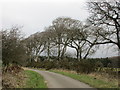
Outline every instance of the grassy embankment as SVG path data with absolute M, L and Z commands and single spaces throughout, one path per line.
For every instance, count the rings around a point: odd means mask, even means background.
M 15 66 L 10 66 L 8 69 L 8 71 L 3 73 L 3 88 L 47 88 L 47 86 L 45 82 L 44 83 L 44 79 L 39 73 L 29 70 L 23 70 L 23 69 L 19 67 L 19 68 Z
M 26 75 L 27 73 L 28 80 L 27 78 L 25 87 L 28 88 L 47 88 L 47 86 L 45 82 L 44 83 L 44 79 L 39 73 L 29 70 L 25 70 Z
M 86 74 L 79 74 L 68 71 L 62 70 L 49 70 L 56 73 L 62 74 L 66 76 L 67 76 L 80 81 L 90 85 L 91 86 L 97 88 L 117 88 L 118 82 L 118 80 L 110 81 L 108 81 L 104 78 L 92 75 Z

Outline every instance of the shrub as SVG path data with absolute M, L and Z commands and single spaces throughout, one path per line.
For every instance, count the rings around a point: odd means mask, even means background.
M 89 60 L 81 60 L 83 61 L 79 61 L 76 65 L 76 69 L 75 69 L 77 73 L 86 73 L 87 74 L 92 72 L 95 71 L 95 64 L 90 62 Z
M 52 61 L 45 61 L 45 68 L 46 70 L 50 70 L 50 69 L 54 68 L 54 62 Z

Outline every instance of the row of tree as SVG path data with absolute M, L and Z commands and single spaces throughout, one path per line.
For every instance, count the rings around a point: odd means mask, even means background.
M 85 21 L 87 22 L 81 22 L 81 21 L 66 17 L 60 17 L 54 20 L 51 25 L 46 28 L 43 32 L 38 32 L 24 39 L 20 37 L 19 29 L 18 27 L 14 27 L 9 30 L 5 30 L 1 31 L 2 35 L 2 57 L 3 63 L 7 64 L 10 62 L 14 62 L 22 60 L 22 57 L 27 57 L 30 61 L 33 57 L 36 61 L 43 52 L 47 55 L 49 61 L 51 55 L 52 56 L 57 56 L 57 60 L 63 59 L 66 54 L 68 47 L 72 48 L 76 50 L 76 56 L 77 60 L 85 59 L 90 55 L 94 54 L 100 44 L 108 44 L 110 43 L 117 46 L 118 50 L 120 50 L 120 0 L 116 0 L 112 2 L 89 2 L 88 4 L 90 13 L 90 17 Z
M 85 59 L 90 55 L 92 55 L 97 50 L 96 47 L 98 48 L 99 46 L 99 44 L 108 44 L 110 43 L 116 45 L 118 48 L 119 51 L 120 47 L 120 3 L 118 2 L 119 0 L 118 1 L 108 2 L 90 2 L 88 3 L 91 16 L 85 21 L 87 22 L 81 22 L 81 21 L 66 17 L 60 17 L 54 20 L 52 23 L 53 24 L 48 27 L 44 29 L 46 30 L 42 32 L 38 32 L 32 35 L 26 39 L 27 45 L 29 49 L 30 50 L 32 51 L 30 55 L 32 54 L 33 55 L 39 56 L 42 52 L 46 51 L 49 60 L 50 55 L 51 55 L 53 50 L 55 51 L 54 56 L 55 54 L 58 58 L 58 60 L 62 59 L 64 56 L 68 47 L 72 48 L 76 50 L 76 56 L 78 60 L 83 59 L 81 58 Z
M 77 59 L 87 58 L 87 56 L 95 52 L 95 48 L 92 47 L 96 44 L 97 39 L 98 41 L 99 36 L 93 35 L 93 32 L 96 30 L 100 30 L 103 28 L 95 27 L 88 25 L 84 24 L 78 20 L 73 19 L 64 17 L 62 17 L 55 19 L 52 23 L 52 25 L 44 29 L 46 30 L 42 32 L 38 32 L 32 35 L 25 40 L 26 45 L 30 54 L 30 55 L 34 55 L 39 56 L 42 52 L 46 51 L 48 58 L 48 60 L 50 56 L 54 54 L 54 56 L 57 56 L 59 60 L 63 58 L 67 49 L 67 47 L 74 48 L 76 51 L 77 55 Z

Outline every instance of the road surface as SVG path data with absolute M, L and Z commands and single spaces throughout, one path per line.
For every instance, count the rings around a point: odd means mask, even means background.
M 31 69 L 32 71 L 36 71 L 37 72 L 44 77 L 45 81 L 47 84 L 48 88 L 93 88 L 88 85 L 77 80 L 75 80 L 69 77 L 59 74 L 52 72 L 47 71 L 43 71 Z

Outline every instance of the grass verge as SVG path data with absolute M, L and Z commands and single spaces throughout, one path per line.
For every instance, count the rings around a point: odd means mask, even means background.
M 25 88 L 47 88 L 47 86 L 45 82 L 44 83 L 44 79 L 39 73 L 29 70 L 25 70 L 25 72 L 27 76 L 27 78 Z
M 117 88 L 117 84 L 116 86 L 114 82 L 107 82 L 103 80 L 90 76 L 86 74 L 79 74 L 68 72 L 57 70 L 49 70 L 52 72 L 58 73 L 72 78 L 80 81 L 90 85 L 91 86 L 95 88 Z

